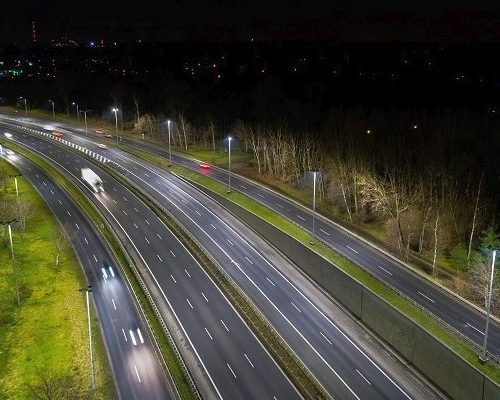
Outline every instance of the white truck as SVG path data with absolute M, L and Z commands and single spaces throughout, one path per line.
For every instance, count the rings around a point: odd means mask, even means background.
M 104 192 L 104 189 L 103 184 L 101 179 L 92 169 L 88 168 L 81 168 L 81 176 L 84 181 L 92 188 L 95 193 Z

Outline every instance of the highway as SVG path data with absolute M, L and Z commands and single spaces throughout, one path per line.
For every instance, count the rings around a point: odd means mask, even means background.
M 469 304 L 427 280 L 405 266 L 399 261 L 365 241 L 358 238 L 340 226 L 316 213 L 315 224 L 315 237 L 320 240 L 405 296 L 420 307 L 433 315 L 477 346 L 482 348 L 484 340 L 485 314 Z M 231 174 L 231 188 L 244 194 L 256 201 L 265 205 L 293 222 L 304 229 L 312 233 L 312 210 L 298 204 L 275 192 L 244 178 Z M 500 325 L 494 321 L 489 328 L 488 343 L 487 347 L 489 354 L 500 361 Z M 123 143 L 135 148 L 149 152 L 164 157 L 168 157 L 168 152 L 142 142 L 135 141 L 123 138 Z M 200 165 L 198 161 L 172 154 L 172 162 L 195 171 L 200 171 Z M 203 170 L 204 174 L 226 185 L 228 181 L 228 171 L 213 167 L 208 170 Z
M 165 374 L 156 354 L 145 324 L 129 290 L 118 269 L 114 258 L 108 248 L 104 245 L 103 240 L 92 227 L 90 223 L 70 197 L 56 185 L 47 174 L 34 163 L 18 154 L 7 156 L 9 162 L 16 166 L 27 180 L 34 186 L 50 207 L 58 219 L 67 229 L 76 253 L 92 290 L 90 295 L 95 307 L 109 357 L 118 394 L 120 399 L 177 399 L 176 391 Z M 105 259 L 111 266 L 112 270 L 106 269 L 108 275 L 105 280 L 102 270 L 102 263 Z M 86 338 L 88 333 L 82 332 Z
M 351 399 L 384 399 L 433 398 L 434 393 L 412 376 L 410 372 L 393 360 L 388 360 L 383 351 L 374 349 L 374 343 L 356 344 L 350 337 L 355 334 L 338 325 L 327 315 L 329 306 L 322 308 L 317 305 L 318 290 L 310 283 L 302 281 L 300 286 L 288 278 L 295 268 L 270 246 L 252 235 L 244 226 L 210 200 L 197 201 L 200 194 L 180 179 L 151 166 L 136 158 L 114 149 L 103 150 L 82 137 L 66 135 L 73 143 L 84 144 L 93 151 L 103 155 L 123 166 L 126 170 L 126 175 L 152 197 L 169 209 L 174 215 L 203 245 L 255 303 L 286 341 L 334 398 Z M 357 336 L 362 338 L 361 328 L 355 326 L 348 329 L 358 331 Z M 384 365 L 380 367 L 378 358 L 385 358 Z M 377 361 L 369 354 L 376 354 Z
M 200 370 L 197 376 L 210 383 L 214 393 L 208 393 L 206 398 L 243 399 L 290 399 L 301 398 L 298 393 L 213 282 L 174 235 L 149 208 L 107 174 L 81 156 L 75 154 L 66 147 L 59 147 L 51 140 L 45 140 L 10 128 L 11 140 L 43 155 L 71 175 L 75 183 L 90 193 L 90 189 L 78 179 L 81 167 L 91 167 L 103 180 L 106 192 L 90 197 L 116 227 L 122 231 L 128 248 L 137 255 L 144 270 L 155 283 L 160 294 L 155 300 L 165 305 L 174 316 L 184 336 L 180 348 L 189 347 L 193 349 L 197 358 L 195 367 Z M 200 380 L 196 383 L 202 387 L 207 383 Z

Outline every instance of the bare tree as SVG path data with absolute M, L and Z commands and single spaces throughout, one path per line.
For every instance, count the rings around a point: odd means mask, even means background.
M 438 240 L 438 232 L 439 214 L 439 210 L 436 210 L 436 214 L 434 230 L 434 250 L 433 257 L 432 270 L 432 274 L 434 277 L 435 271 L 437 258 Z
M 209 130 L 211 134 L 212 144 L 212 148 L 214 152 L 216 150 L 215 131 L 215 127 L 214 123 L 212 119 L 210 119 L 209 124 Z
M 75 377 L 68 375 L 57 375 L 46 370 L 36 368 L 36 378 L 34 382 L 26 385 L 27 396 L 31 399 L 38 400 L 77 400 L 90 399 L 92 395 L 84 392 L 75 378 Z
M 181 132 L 184 139 L 184 148 L 186 152 L 188 149 L 188 137 L 191 137 L 192 132 L 192 127 L 191 125 L 186 118 L 184 114 L 183 115 L 182 113 L 178 115 L 178 118 L 180 129 L 178 129 L 179 139 L 179 145 L 182 149 L 183 143 L 182 145 Z
M 32 216 L 33 209 L 33 205 L 31 201 L 26 199 L 21 199 L 17 202 L 18 214 L 18 218 L 20 225 L 22 231 L 24 231 L 26 227 L 26 223 L 28 219 Z
M 139 100 L 136 94 L 134 92 L 133 97 L 133 101 L 135 106 L 137 121 L 138 124 L 140 120 L 139 102 Z
M 488 299 L 489 284 L 491 273 L 491 262 L 485 256 L 476 256 L 472 262 L 470 270 L 472 285 L 472 289 L 473 299 L 486 308 Z M 493 279 L 492 294 L 492 307 L 499 300 L 500 290 L 499 286 L 495 279 Z
M 69 233 L 68 227 L 60 224 L 53 227 L 50 237 L 54 248 L 55 254 L 55 266 L 59 267 L 60 260 L 60 256 L 62 252 L 69 248 L 71 241 L 71 237 Z
M 406 212 L 420 197 L 419 185 L 413 185 L 410 179 L 397 174 L 394 170 L 391 171 L 386 171 L 385 179 L 374 176 L 370 174 L 364 174 L 359 177 L 360 192 L 363 196 L 362 201 L 363 206 L 367 206 L 380 215 L 389 215 L 394 221 L 396 226 L 398 239 L 398 245 L 401 255 L 405 257 L 404 247 L 405 248 L 403 232 L 401 221 L 402 214 Z
M 481 188 L 483 179 L 483 175 L 482 174 L 478 183 L 478 187 L 473 215 L 471 229 L 469 240 L 467 258 L 469 261 L 471 252 L 472 244 L 476 227 L 476 221 L 478 213 L 479 207 L 479 203 L 481 192 Z

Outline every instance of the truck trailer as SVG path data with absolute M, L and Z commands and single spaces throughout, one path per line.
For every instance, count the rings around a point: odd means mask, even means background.
M 95 193 L 104 192 L 104 189 L 103 184 L 101 179 L 92 169 L 88 168 L 81 168 L 81 176 L 84 181 L 92 188 Z

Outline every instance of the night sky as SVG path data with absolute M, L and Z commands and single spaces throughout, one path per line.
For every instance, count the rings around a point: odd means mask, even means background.
M 0 16 L 0 41 L 31 41 L 30 22 L 34 17 L 37 22 L 37 32 L 39 40 L 49 40 L 64 36 L 77 40 L 94 40 L 102 38 L 108 40 L 226 40 L 231 39 L 246 40 L 250 38 L 279 40 L 294 39 L 331 39 L 345 41 L 455 41 L 477 40 L 498 41 L 500 37 L 500 2 L 462 1 L 443 0 L 434 2 L 386 1 L 347 1 L 343 2 L 325 1 L 261 1 L 175 1 L 167 0 L 160 2 L 145 1 L 133 2 L 133 7 L 127 7 L 124 3 L 55 1 L 48 5 L 33 1 L 9 1 L 2 5 Z

